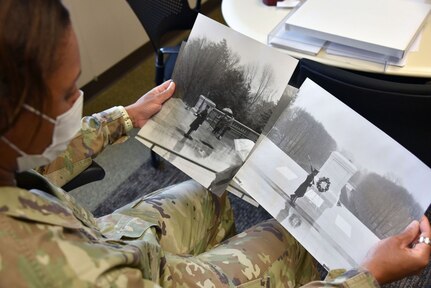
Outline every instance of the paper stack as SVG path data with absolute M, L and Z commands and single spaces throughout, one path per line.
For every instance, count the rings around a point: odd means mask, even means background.
M 379 62 L 390 62 L 396 64 L 400 64 L 419 33 L 426 20 L 431 9 L 431 5 L 417 1 L 410 0 L 307 0 L 289 14 L 270 34 L 268 41 L 270 45 L 316 55 L 323 47 L 329 46 L 326 52 L 345 56 L 350 55 L 357 58 L 360 56 L 369 60 Z

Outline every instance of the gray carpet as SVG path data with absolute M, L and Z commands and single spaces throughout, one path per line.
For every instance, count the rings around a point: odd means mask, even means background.
M 105 215 L 126 204 L 127 204 L 141 196 L 161 188 L 190 179 L 189 177 L 168 162 L 164 161 L 160 170 L 153 169 L 149 161 L 144 163 L 121 184 L 119 185 L 117 190 L 104 200 L 93 212 L 97 216 Z M 240 199 L 233 195 L 229 194 L 234 213 L 237 232 L 241 232 L 250 227 L 258 223 L 271 217 L 262 207 L 257 208 Z M 431 287 L 431 264 L 420 275 L 411 277 L 383 286 L 385 288 L 426 288 Z M 318 267 L 322 277 L 326 274 L 322 267 Z M 429 208 L 427 212 L 428 219 L 431 215 L 431 209 Z

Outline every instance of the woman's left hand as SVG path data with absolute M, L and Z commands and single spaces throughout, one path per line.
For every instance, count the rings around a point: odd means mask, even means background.
M 420 243 L 412 246 L 420 236 L 427 237 L 431 237 L 430 224 L 427 218 L 423 216 L 420 222 L 414 221 L 406 228 L 404 232 L 380 241 L 368 254 L 362 266 L 372 274 L 380 284 L 388 283 L 412 275 L 416 275 L 422 271 L 429 262 L 431 250 L 430 244 Z
M 154 88 L 138 99 L 135 103 L 125 107 L 133 124 L 134 128 L 139 128 L 143 126 L 152 116 L 161 110 L 163 103 L 169 99 L 173 95 L 175 88 L 175 83 L 171 80 L 167 80 L 162 84 Z

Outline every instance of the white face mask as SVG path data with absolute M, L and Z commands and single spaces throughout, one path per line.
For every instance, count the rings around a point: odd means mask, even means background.
M 33 107 L 24 104 L 24 108 L 42 117 L 55 125 L 51 145 L 44 150 L 42 154 L 37 154 L 29 155 L 23 151 L 4 137 L 0 138 L 13 149 L 18 152 L 21 156 L 17 158 L 18 172 L 26 171 L 30 169 L 48 164 L 54 160 L 61 152 L 65 151 L 70 141 L 74 138 L 81 128 L 81 122 L 83 106 L 83 92 L 80 90 L 80 95 L 70 109 L 64 113 L 58 116 L 55 120 L 33 108 Z

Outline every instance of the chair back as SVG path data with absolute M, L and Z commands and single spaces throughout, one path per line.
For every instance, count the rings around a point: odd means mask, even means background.
M 155 51 L 159 51 L 161 39 L 165 33 L 176 30 L 188 30 L 192 28 L 200 9 L 200 0 L 197 0 L 195 8 L 191 9 L 187 0 L 126 0 L 138 18 L 149 37 Z
M 430 131 L 431 115 L 431 84 L 415 84 L 394 82 L 372 78 L 341 69 L 329 66 L 307 59 L 301 59 L 288 85 L 299 88 L 306 78 L 310 79 L 347 105 L 386 133 L 414 154 L 431 168 L 431 135 Z

